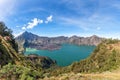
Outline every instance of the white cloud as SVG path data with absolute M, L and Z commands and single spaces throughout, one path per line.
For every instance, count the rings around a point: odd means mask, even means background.
M 31 29 L 38 25 L 43 23 L 44 21 L 42 19 L 34 18 L 30 21 L 32 22 L 28 22 L 27 24 L 23 25 L 22 30 Z M 45 22 L 46 24 L 53 21 L 53 16 L 51 15 L 48 17 L 47 17 Z
M 33 22 L 29 22 L 27 27 L 25 28 L 30 29 L 31 29 L 38 25 L 39 24 L 43 23 L 43 20 L 35 18 L 31 21 Z
M 53 21 L 53 16 L 51 15 L 48 17 L 47 18 L 45 22 L 46 24 Z
M 22 27 L 23 30 L 26 30 L 26 27 Z
M 36 18 L 35 18 L 30 21 L 32 22 L 28 22 L 26 26 L 25 24 L 22 28 L 24 30 L 28 29 L 32 29 L 33 28 L 39 24 L 42 24 L 43 22 L 43 20 Z

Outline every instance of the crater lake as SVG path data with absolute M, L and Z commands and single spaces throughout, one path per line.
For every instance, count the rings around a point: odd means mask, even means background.
M 79 61 L 86 58 L 94 51 L 95 47 L 95 46 L 82 45 L 78 46 L 80 45 L 68 44 L 62 44 L 61 48 L 57 50 L 39 50 L 30 48 L 26 48 L 26 52 L 23 54 L 27 55 L 32 54 L 37 54 L 37 55 L 50 57 L 51 59 L 56 60 L 58 65 L 61 66 L 67 66 L 71 64 L 76 61 Z

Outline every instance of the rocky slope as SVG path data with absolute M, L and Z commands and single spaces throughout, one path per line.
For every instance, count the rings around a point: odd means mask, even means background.
M 103 39 L 95 35 L 94 35 L 90 37 L 83 37 L 73 36 L 68 39 L 68 43 L 80 45 L 93 45 L 97 46 L 102 40 Z
M 97 37 L 99 36 L 94 35 L 90 37 L 77 37 L 79 36 L 66 37 L 62 36 L 58 37 L 41 37 L 34 34 L 28 32 L 24 32 L 24 33 L 17 37 L 16 36 L 16 41 L 17 41 L 19 45 L 19 49 L 24 50 L 24 48 L 28 47 L 33 48 L 39 49 L 52 50 L 59 49 L 61 46 L 61 44 L 66 43 L 74 44 L 79 45 L 95 45 L 95 46 L 99 44 L 102 40 L 104 38 Z

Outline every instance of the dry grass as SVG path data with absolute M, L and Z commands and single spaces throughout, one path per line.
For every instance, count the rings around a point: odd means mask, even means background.
M 94 74 L 96 73 L 86 74 L 81 74 L 79 73 L 75 74 L 73 73 L 63 74 L 59 76 L 55 77 L 54 76 L 49 78 L 47 77 L 42 80 L 120 80 L 120 72 L 115 72 L 117 73 L 113 72 L 105 72 L 103 73 L 98 73 Z
M 120 80 L 120 73 L 112 73 L 106 72 L 108 73 L 95 74 L 83 74 L 83 76 L 90 78 L 92 80 Z

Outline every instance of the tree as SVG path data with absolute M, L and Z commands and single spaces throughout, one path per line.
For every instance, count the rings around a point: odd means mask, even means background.
M 16 51 L 17 53 L 18 51 L 18 47 L 17 43 L 16 43 L 13 35 L 12 34 L 12 30 L 7 27 L 4 23 L 5 22 L 0 22 L 0 35 L 4 37 L 7 36 L 9 36 L 11 39 L 11 41 L 9 41 L 12 46 Z
M 7 36 L 11 36 L 9 37 L 13 38 L 12 31 L 12 30 L 7 28 L 7 26 L 3 23 L 5 22 L 0 22 L 0 35 L 4 36 L 2 37 Z

